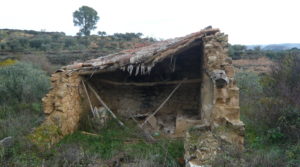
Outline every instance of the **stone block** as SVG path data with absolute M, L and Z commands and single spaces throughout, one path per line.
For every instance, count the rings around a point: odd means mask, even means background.
M 239 106 L 239 97 L 237 96 L 233 96 L 229 98 L 228 97 L 227 105 L 234 106 Z
M 227 76 L 231 78 L 234 77 L 235 73 L 234 71 L 234 67 L 230 65 L 225 65 L 224 67 L 225 73 L 226 71 Z
M 176 124 L 175 135 L 179 137 L 181 136 L 182 138 L 185 134 L 187 129 L 188 129 L 196 125 L 201 124 L 201 120 L 190 119 L 182 116 L 180 116 L 176 118 Z
M 229 97 L 239 97 L 239 88 L 235 87 L 230 88 L 228 89 L 228 93 Z

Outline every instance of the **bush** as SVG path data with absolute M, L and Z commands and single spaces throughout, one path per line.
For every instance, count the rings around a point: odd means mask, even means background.
M 3 66 L 7 66 L 12 65 L 16 63 L 16 60 L 11 59 L 7 59 L 3 61 L 0 61 L 0 67 Z
M 285 156 L 284 157 L 284 152 L 281 151 L 283 150 L 275 149 L 270 149 L 272 150 L 258 151 L 254 151 L 254 153 L 249 154 L 245 156 L 246 158 L 246 163 L 245 167 L 272 167 L 283 166 L 281 167 L 287 166 L 287 160 Z
M 13 137 L 13 145 L 3 149 L 0 145 L 0 166 L 39 166 L 40 160 L 37 156 L 37 150 L 32 150 L 31 144 L 26 140 L 25 135 L 29 134 L 32 129 L 43 121 L 42 109 L 41 108 L 40 99 L 46 92 L 50 86 L 48 77 L 45 72 L 37 68 L 30 64 L 22 62 L 18 62 L 15 64 L 0 67 L 0 139 L 10 136 Z
M 28 63 L 30 63 L 36 67 L 37 67 L 43 70 L 44 71 L 46 71 L 49 75 L 53 73 L 58 67 L 55 66 L 51 64 L 47 57 L 45 56 L 47 55 L 39 54 L 37 55 L 29 55 L 23 56 L 21 57 L 21 61 Z M 1 66 L 1 61 L 0 64 Z
M 42 122 L 43 118 L 41 110 L 41 105 L 38 103 L 34 103 L 32 104 L 20 104 L 12 106 L 0 106 L 0 139 L 10 136 L 22 136 L 30 132 L 31 128 L 32 128 Z
M 243 57 L 245 55 L 246 51 L 246 46 L 244 45 L 230 45 L 229 48 L 229 55 L 232 59 L 236 60 L 234 59 L 239 59 Z
M 50 87 L 49 77 L 47 76 L 45 72 L 39 69 L 28 63 L 19 62 L 15 64 L 10 66 L 0 67 L 0 105 L 9 104 L 21 103 L 25 103 L 38 102 L 43 97 Z
M 300 70 L 300 55 L 295 54 L 291 54 L 282 58 L 281 62 L 274 68 L 270 74 L 262 76 L 252 73 L 237 73 L 236 77 L 238 85 L 240 88 L 240 96 L 242 120 L 246 123 L 246 141 L 255 145 L 259 143 L 273 143 L 273 144 L 286 142 L 288 140 L 292 142 L 297 142 L 300 138 L 300 80 L 299 76 Z
M 241 100 L 243 100 L 243 104 L 248 103 L 253 103 L 257 101 L 262 95 L 262 86 L 260 82 L 260 77 L 257 73 L 251 72 L 238 72 L 235 77 L 237 81 L 238 86 L 240 89 Z
M 246 144 L 250 144 L 252 146 L 256 146 L 261 144 L 261 140 L 262 140 L 260 136 L 264 136 L 262 135 L 266 130 L 263 119 L 262 115 L 263 115 L 261 107 L 260 100 L 263 96 L 263 88 L 260 82 L 261 78 L 258 74 L 251 72 L 239 72 L 241 73 L 237 73 L 235 77 L 237 81 L 238 86 L 240 89 L 240 101 L 241 117 L 242 121 L 246 124 Z
M 263 110 L 265 115 L 264 121 L 269 129 L 268 133 L 270 133 L 271 138 L 273 141 L 275 136 L 275 141 L 279 139 L 288 139 L 292 141 L 299 141 L 300 137 L 300 80 L 299 76 L 300 70 L 300 55 L 287 55 L 279 62 L 281 62 L 277 67 L 273 69 L 272 73 L 268 76 L 264 77 L 262 81 L 263 86 L 263 90 L 265 97 L 261 101 Z

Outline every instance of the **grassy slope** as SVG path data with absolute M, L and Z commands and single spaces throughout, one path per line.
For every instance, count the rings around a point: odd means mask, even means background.
M 117 34 L 105 36 L 99 36 L 95 35 L 84 37 L 67 36 L 63 33 L 59 32 L 44 32 L 32 31 L 12 30 L 2 29 L 0 32 L 0 61 L 10 58 L 19 59 L 28 55 L 32 55 L 45 56 L 49 60 L 51 64 L 58 65 L 65 65 L 75 61 L 81 60 L 85 60 L 105 55 L 125 49 L 135 48 L 142 46 L 147 45 L 155 41 L 153 38 L 142 38 L 134 33 L 121 34 Z

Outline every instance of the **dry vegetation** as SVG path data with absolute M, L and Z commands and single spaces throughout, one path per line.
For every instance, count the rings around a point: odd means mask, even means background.
M 246 58 L 248 59 L 243 59 L 233 60 L 233 65 L 235 66 L 236 70 L 236 72 L 247 72 L 264 73 L 270 73 L 273 66 L 276 65 L 274 61 L 267 57 L 260 57 L 256 59 L 252 59 Z

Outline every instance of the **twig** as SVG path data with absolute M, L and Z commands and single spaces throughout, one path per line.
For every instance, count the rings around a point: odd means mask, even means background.
M 92 133 L 84 131 L 81 131 L 82 134 L 86 135 L 97 136 L 101 136 L 98 134 Z
M 171 97 L 175 92 L 182 84 L 186 79 L 186 78 L 182 80 L 172 91 L 169 95 L 161 104 L 151 115 L 147 117 L 143 124 L 140 126 L 142 127 L 148 122 L 150 118 L 156 114 L 165 104 Z

